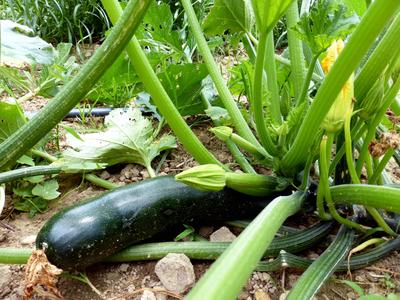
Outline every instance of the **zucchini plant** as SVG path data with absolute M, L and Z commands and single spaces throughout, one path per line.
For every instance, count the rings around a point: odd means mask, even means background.
M 286 219 L 314 201 L 316 215 L 324 221 L 334 221 L 342 226 L 337 237 L 317 261 L 311 263 L 282 252 L 273 264 L 265 264 L 264 270 L 273 270 L 286 257 L 295 266 L 310 266 L 288 297 L 292 299 L 309 299 L 315 294 L 326 279 L 337 269 L 343 268 L 343 261 L 354 243 L 379 230 L 390 237 L 397 237 L 397 232 L 386 213 L 400 213 L 400 191 L 386 174 L 385 167 L 396 152 L 400 141 L 394 121 L 400 112 L 397 96 L 400 88 L 400 64 L 398 42 L 400 27 L 400 2 L 396 0 L 357 1 L 361 6 L 347 7 L 335 0 L 318 1 L 310 7 L 310 1 L 287 0 L 217 1 L 206 19 L 206 25 L 212 24 L 212 18 L 222 18 L 226 27 L 214 32 L 239 31 L 249 60 L 242 63 L 241 78 L 247 105 L 239 106 L 218 68 L 190 0 L 181 0 L 191 32 L 197 45 L 198 56 L 205 64 L 231 123 L 215 118 L 212 132 L 227 145 L 242 171 L 236 172 L 222 164 L 200 141 L 185 122 L 165 86 L 157 76 L 138 39 L 131 37 L 150 1 L 130 1 L 123 11 L 117 0 L 101 0 L 106 12 L 115 26 L 111 34 L 88 63 L 38 115 L 0 145 L 0 169 L 9 167 L 47 132 L 59 122 L 64 114 L 85 95 L 89 88 L 120 53 L 124 47 L 137 74 L 158 110 L 187 151 L 202 165 L 181 173 L 174 179 L 153 179 L 133 187 L 140 190 L 158 180 L 166 182 L 165 199 L 162 190 L 157 191 L 157 201 L 162 199 L 162 205 L 154 204 L 144 208 L 154 213 L 155 224 L 165 219 L 165 211 L 179 212 L 176 218 L 183 220 L 188 210 L 196 216 L 211 213 L 212 207 L 203 212 L 194 205 L 178 203 L 168 188 L 178 185 L 177 193 L 189 185 L 202 191 L 190 191 L 198 198 L 199 193 L 222 193 L 228 188 L 253 196 L 270 196 L 276 192 L 282 193 L 268 204 L 234 242 L 230 244 L 188 295 L 188 299 L 235 299 L 253 270 L 263 265 L 258 264 L 279 228 Z M 121 216 L 120 207 L 101 207 L 99 214 L 89 208 L 99 203 L 97 199 L 60 213 L 49 221 L 39 234 L 38 247 L 46 246 L 53 261 L 66 267 L 83 267 L 148 236 L 137 237 L 143 222 L 131 223 L 126 211 Z M 105 233 L 118 237 L 114 230 L 121 230 L 119 240 L 110 242 L 112 246 L 95 260 L 79 261 L 71 249 L 84 246 L 86 242 L 79 240 L 80 245 L 68 245 L 67 233 L 62 237 L 57 232 L 68 218 L 74 218 L 82 215 L 84 220 L 99 220 L 99 231 L 90 237 L 93 242 L 106 241 Z M 285 14 L 287 19 L 289 52 L 276 55 L 272 30 Z M 363 255 L 362 262 L 375 259 L 390 247 L 385 245 Z M 257 174 L 255 164 L 272 169 L 272 176 Z M 127 191 L 117 190 L 101 197 L 99 202 Z M 206 111 L 216 107 L 203 95 Z M 225 208 L 235 215 L 239 208 L 230 203 Z M 307 192 L 317 183 L 315 198 Z M 152 190 L 146 201 L 156 201 Z M 123 232 L 124 224 L 130 228 L 128 233 Z M 79 222 L 75 231 L 80 232 Z

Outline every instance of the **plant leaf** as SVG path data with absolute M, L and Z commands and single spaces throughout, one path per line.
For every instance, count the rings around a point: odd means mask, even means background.
M 49 180 L 47 181 L 46 181 L 42 184 L 37 184 L 32 190 L 32 194 L 36 196 L 40 197 L 46 200 L 52 200 L 56 198 L 61 194 L 57 191 L 59 187 L 58 182 L 55 180 Z
M 150 120 L 142 116 L 140 110 L 135 108 L 128 108 L 127 110 L 117 109 L 112 111 L 105 119 L 106 131 L 98 133 L 82 134 L 80 136 L 83 141 L 77 139 L 70 135 L 67 135 L 67 143 L 74 149 L 67 149 L 63 154 L 64 162 L 67 163 L 91 163 L 112 165 L 120 163 L 137 163 L 146 166 L 162 151 L 176 147 L 175 140 L 172 136 L 166 135 L 155 141 L 153 135 L 153 128 Z
M 202 81 L 208 74 L 206 66 L 203 64 L 186 64 L 182 65 L 169 65 L 164 72 L 159 74 L 159 78 L 164 87 L 174 104 L 181 114 L 183 116 L 198 114 L 204 111 L 204 106 L 199 96 L 202 88 Z
M 203 23 L 203 29 L 205 34 L 209 36 L 215 35 L 222 34 L 228 29 L 230 33 L 241 32 L 251 32 L 252 27 L 254 24 L 254 14 L 253 16 L 250 0 L 216 0 L 210 12 L 205 19 Z
M 5 139 L 16 131 L 26 123 L 26 120 L 20 108 L 17 104 L 13 104 L 5 102 L 0 102 L 0 143 L 2 143 Z
M 348 13 L 347 7 L 332 0 L 322 0 L 315 3 L 308 14 L 302 15 L 299 22 L 293 29 L 297 33 L 298 37 L 308 44 L 312 50 L 314 54 L 321 53 L 327 49 L 331 45 L 333 41 L 339 39 L 339 38 L 344 39 L 347 35 L 351 33 L 359 21 L 359 17 L 355 14 L 352 15 Z
M 9 20 L 0 20 L 1 51 L 0 56 L 0 65 L 4 64 L 12 66 L 23 66 L 25 63 L 30 65 L 35 63 L 40 64 L 51 64 L 53 60 L 55 51 L 51 44 L 49 44 L 40 38 L 33 36 L 33 31 L 28 27 Z
M 367 8 L 366 1 L 364 0 L 344 0 L 345 4 L 350 8 L 356 12 L 360 17 L 363 15 Z
M 272 30 L 272 29 L 288 8 L 293 0 L 252 0 L 253 7 L 259 31 L 262 32 L 267 33 Z
M 339 280 L 340 282 L 345 284 L 347 285 L 355 291 L 359 296 L 363 296 L 364 295 L 364 291 L 363 288 L 356 283 L 352 281 L 346 280 Z

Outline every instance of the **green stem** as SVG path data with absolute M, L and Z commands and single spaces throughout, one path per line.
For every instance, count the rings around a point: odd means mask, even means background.
M 346 160 L 349 173 L 353 183 L 360 184 L 360 180 L 357 174 L 353 159 L 353 150 L 351 136 L 351 131 L 350 127 L 352 110 L 351 110 L 347 112 L 347 116 L 345 118 L 344 126 L 345 140 Z
M 112 64 L 123 50 L 139 25 L 151 1 L 149 0 L 131 0 L 126 7 L 126 10 L 121 19 L 104 42 L 74 78 L 66 84 L 56 96 L 26 124 L 5 140 L 0 146 L 0 170 L 12 165 L 15 161 L 35 145 L 38 141 L 61 121 L 64 117 L 86 94 L 103 74 L 106 69 Z
M 400 6 L 399 0 L 376 0 L 371 5 L 354 32 L 351 36 L 346 46 L 343 50 L 319 89 L 315 98 L 307 113 L 293 144 L 282 160 L 283 168 L 286 172 L 291 173 L 303 163 L 307 160 L 310 144 L 303 142 L 315 135 L 334 101 L 345 83 L 357 67 L 364 56 L 379 34 L 397 11 Z
M 361 174 L 361 170 L 364 162 L 368 154 L 368 146 L 370 142 L 375 136 L 376 128 L 378 127 L 385 115 L 387 110 L 396 99 L 396 97 L 400 89 L 400 78 L 398 78 L 392 85 L 389 89 L 385 94 L 383 101 L 382 99 L 382 104 L 378 111 L 373 118 L 368 127 L 368 131 L 361 149 L 358 161 L 356 170 L 358 175 Z
M 107 189 L 114 189 L 120 186 L 109 181 L 103 179 L 93 174 L 86 174 L 82 177 L 90 182 L 100 187 Z
M 194 134 L 185 122 L 174 105 L 157 77 L 150 64 L 137 39 L 134 36 L 128 44 L 126 49 L 132 64 L 137 72 L 146 89 L 151 95 L 153 100 L 160 112 L 185 148 L 199 163 L 204 164 L 209 163 L 221 165 L 221 164 L 204 146 Z M 122 8 L 117 0 L 102 0 L 103 5 L 112 22 L 115 24 L 122 14 Z
M 32 154 L 34 154 L 40 157 L 41 157 L 49 162 L 55 162 L 57 159 L 58 158 L 44 151 L 42 151 L 35 149 L 31 149 Z
M 394 154 L 395 150 L 391 148 L 387 150 L 387 151 L 383 157 L 378 164 L 373 172 L 372 177 L 369 178 L 368 183 L 371 184 L 375 184 L 385 168 L 387 164 Z
M 284 190 L 289 184 L 287 181 L 278 177 L 258 174 L 237 173 L 233 172 L 226 172 L 225 175 L 226 186 L 243 193 L 255 196 L 269 196 L 275 194 L 276 192 Z
M 323 187 L 324 195 L 329 211 L 333 218 L 340 223 L 344 224 L 348 227 L 356 229 L 362 232 L 365 232 L 365 229 L 359 224 L 348 219 L 342 217 L 337 211 L 334 203 L 331 196 L 328 179 L 328 171 L 329 171 L 327 159 L 327 138 L 323 138 L 321 142 L 320 157 L 320 183 Z
M 338 204 L 345 204 L 350 205 L 357 204 L 379 208 L 385 209 L 386 211 L 390 211 L 400 213 L 400 189 L 395 188 L 386 186 L 373 185 L 357 184 L 345 184 L 330 187 L 330 189 L 333 201 Z
M 355 125 L 351 130 L 351 134 L 352 140 L 359 140 L 364 133 L 365 129 L 364 123 L 359 119 Z M 344 143 L 343 144 L 339 149 L 340 150 L 336 150 L 336 154 L 330 166 L 329 174 L 330 173 L 332 173 L 341 159 L 345 154 L 346 150 Z
M 356 173 L 358 177 L 361 175 L 362 168 L 368 154 L 368 147 L 370 143 L 375 136 L 376 128 L 372 122 L 368 123 L 368 128 L 367 133 L 364 139 L 363 140 L 363 144 L 358 157 L 356 165 Z
M 348 112 L 345 120 L 344 127 L 345 135 L 346 157 L 347 164 L 350 175 L 353 183 L 356 184 L 360 184 L 361 182 L 356 171 L 353 159 L 353 152 L 351 136 L 350 132 L 351 112 Z M 387 233 L 393 236 L 396 236 L 396 234 L 387 224 L 383 218 L 375 208 L 369 206 L 365 206 L 366 209 L 380 227 Z
M 302 43 L 296 34 L 293 29 L 294 27 L 299 21 L 298 1 L 293 1 L 286 12 L 287 28 L 287 32 L 289 48 L 290 59 L 292 63 L 291 70 L 291 77 L 293 80 L 293 84 L 295 99 L 297 99 L 296 104 L 297 106 L 301 104 L 300 99 L 301 99 L 302 87 L 304 88 L 305 82 L 306 82 L 304 70 L 305 70 L 305 61 L 303 51 Z M 310 77 L 313 73 L 314 67 L 308 72 Z
M 304 79 L 303 84 L 300 95 L 298 96 L 296 104 L 297 106 L 304 102 L 306 100 L 309 87 L 314 69 L 317 61 L 320 54 L 317 54 L 313 56 L 308 69 L 305 80 Z
M 219 94 L 220 98 L 232 119 L 234 126 L 239 134 L 250 142 L 256 145 L 259 144 L 237 106 L 230 92 L 223 79 L 219 69 L 216 63 L 205 39 L 201 28 L 196 16 L 195 12 L 191 4 L 190 0 L 182 0 L 181 2 L 187 15 L 191 31 L 196 41 L 198 49 L 202 56 L 217 90 Z
M 289 196 L 282 196 L 277 198 L 270 203 L 252 222 L 216 261 L 190 292 L 186 299 L 190 300 L 197 299 L 235 299 L 248 278 L 256 266 L 263 254 L 270 244 L 274 236 L 286 218 L 294 214 L 299 211 L 304 200 L 304 193 L 297 192 Z
M 354 87 L 355 95 L 356 99 L 363 99 L 366 95 L 369 90 L 379 78 L 379 77 L 390 62 L 393 58 L 397 57 L 400 53 L 400 47 L 398 47 L 398 43 L 400 34 L 400 15 L 398 15 L 393 21 L 386 33 L 360 72 L 357 76 L 354 83 Z
M 62 166 L 56 166 L 47 165 L 43 166 L 35 166 L 22 168 L 0 173 L 0 184 L 10 182 L 17 179 L 29 177 L 39 175 L 43 175 L 58 174 L 62 172 Z
M 259 43 L 257 48 L 257 52 L 254 75 L 253 91 L 253 95 L 254 117 L 256 125 L 257 132 L 260 138 L 262 144 L 267 151 L 274 156 L 278 155 L 278 151 L 270 136 L 266 126 L 265 121 L 263 99 L 263 79 L 264 63 L 266 54 L 266 50 L 268 34 L 266 33 L 261 33 Z
M 272 121 L 277 124 L 282 124 L 282 117 L 280 109 L 280 99 L 277 76 L 276 70 L 275 57 L 275 47 L 273 38 L 273 34 L 271 31 L 268 35 L 267 40 L 265 56 L 265 69 L 267 76 L 267 83 L 268 89 L 271 94 L 270 103 L 270 112 Z
M 287 66 L 291 67 L 292 64 L 290 60 L 286 59 L 287 58 L 280 56 L 282 55 L 275 54 L 275 60 L 282 64 L 283 64 Z M 324 77 L 321 76 L 314 72 L 313 74 L 312 72 L 312 79 L 317 82 L 319 82 L 319 83 L 323 81 Z M 305 73 L 308 71 L 304 69 L 303 73 Z

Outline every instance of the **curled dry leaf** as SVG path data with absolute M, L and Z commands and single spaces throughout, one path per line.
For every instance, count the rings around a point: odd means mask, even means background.
M 51 264 L 48 260 L 43 250 L 35 250 L 30 257 L 26 266 L 25 275 L 25 282 L 26 282 L 23 299 L 24 300 L 30 299 L 34 292 L 39 290 L 36 288 L 41 288 L 47 295 L 51 294 L 53 299 L 63 299 L 63 297 L 57 289 L 56 284 L 58 280 L 58 275 L 62 274 L 62 270 Z
M 396 149 L 399 147 L 400 143 L 400 136 L 395 132 L 383 132 L 381 136 L 379 141 L 375 140 L 371 141 L 368 147 L 370 154 L 374 157 L 379 157 L 385 154 L 387 150 L 392 149 Z

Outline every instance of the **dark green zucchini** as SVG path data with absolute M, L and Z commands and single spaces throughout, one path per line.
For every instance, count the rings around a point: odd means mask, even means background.
M 173 177 L 163 176 L 128 185 L 103 194 L 98 197 L 62 210 L 47 221 L 37 236 L 36 248 L 44 248 L 50 262 L 63 269 L 83 268 L 99 261 L 131 244 L 142 241 L 170 228 L 183 223 L 232 220 L 232 219 L 253 217 L 272 199 L 263 197 L 252 197 L 227 189 L 217 192 L 206 192 L 198 190 L 176 181 Z

